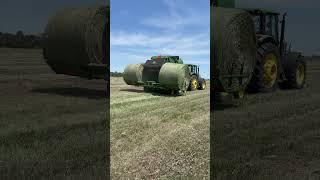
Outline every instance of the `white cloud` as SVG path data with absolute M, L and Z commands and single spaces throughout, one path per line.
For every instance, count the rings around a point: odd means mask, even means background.
M 169 36 L 165 36 L 153 35 L 153 36 L 141 33 L 133 33 L 121 32 L 115 33 L 111 32 L 110 35 L 110 40 L 111 46 L 148 46 L 157 44 L 158 45 L 162 45 L 167 43 L 171 41 L 171 39 L 175 39 L 177 37 L 173 35 Z
M 189 64 L 204 65 L 210 65 L 210 63 L 209 59 L 205 60 L 191 60 L 184 62 Z
M 190 26 L 190 25 L 194 26 L 199 25 L 205 25 L 209 23 L 209 17 L 204 16 L 200 15 L 191 14 L 188 16 L 173 16 L 171 15 L 159 17 L 151 17 L 147 18 L 142 21 L 142 24 L 158 28 L 167 29 L 171 29 L 176 30 L 179 28 L 183 28 L 186 26 Z
M 120 32 L 122 33 L 111 33 L 111 48 L 126 48 L 127 51 L 133 50 L 133 51 L 146 53 L 152 51 L 157 53 L 166 54 L 175 54 L 190 55 L 194 55 L 209 56 L 210 52 L 210 43 L 209 34 L 187 35 L 169 35 L 165 34 L 153 35 L 144 34 L 128 33 Z
M 163 0 L 164 4 L 166 5 L 168 9 L 168 13 L 163 13 L 149 17 L 143 20 L 142 21 L 141 23 L 145 25 L 151 26 L 157 28 L 167 29 L 171 30 L 175 30 L 183 28 L 186 26 L 192 26 L 196 27 L 198 25 L 208 25 L 209 23 L 210 17 L 209 19 L 209 14 L 205 14 L 199 11 L 196 11 L 192 9 L 188 6 L 181 6 L 186 3 L 186 1 L 178 3 L 176 0 Z M 209 5 L 208 8 L 209 10 Z

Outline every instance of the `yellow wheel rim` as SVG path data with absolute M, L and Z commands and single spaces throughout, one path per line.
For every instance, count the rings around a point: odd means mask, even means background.
M 202 86 L 203 91 L 206 87 L 206 82 L 203 82 L 202 85 Z
M 273 54 L 268 54 L 265 59 L 265 63 L 263 67 L 263 82 L 265 87 L 269 88 L 273 87 L 276 81 L 278 72 L 277 61 L 277 57 Z
M 305 66 L 303 64 L 299 64 L 298 69 L 297 67 L 296 78 L 297 85 L 299 85 L 299 86 L 303 84 L 305 77 Z
M 192 84 L 192 88 L 195 89 L 197 88 L 198 84 L 197 80 L 195 79 L 193 79 L 191 83 Z

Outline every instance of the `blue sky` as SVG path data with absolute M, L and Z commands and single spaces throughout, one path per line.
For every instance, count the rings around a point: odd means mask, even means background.
M 141 63 L 144 62 L 153 55 L 178 55 L 183 59 L 185 63 L 190 63 L 200 65 L 201 75 L 206 78 L 210 78 L 210 17 L 209 0 L 196 1 L 192 0 L 160 0 L 156 1 L 144 0 L 135 1 L 121 0 L 111 0 L 111 31 L 110 35 L 111 39 L 110 59 L 111 71 L 115 71 L 122 72 L 127 64 Z

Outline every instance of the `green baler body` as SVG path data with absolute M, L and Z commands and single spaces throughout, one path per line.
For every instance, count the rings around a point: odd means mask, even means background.
M 183 64 L 183 60 L 179 58 L 181 57 L 177 56 L 153 56 L 152 55 L 151 60 L 157 60 L 162 59 L 166 62 L 173 63 Z

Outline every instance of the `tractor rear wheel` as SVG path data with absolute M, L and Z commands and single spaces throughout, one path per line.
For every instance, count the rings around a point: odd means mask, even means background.
M 198 88 L 198 80 L 196 76 L 192 76 L 190 82 L 190 90 L 193 91 L 197 90 Z
M 253 73 L 253 75 L 247 88 L 248 93 L 249 92 L 266 92 L 273 91 L 276 87 L 278 82 L 279 76 L 279 71 L 280 63 L 279 65 L 280 56 L 279 51 L 276 45 L 272 43 L 269 42 L 261 44 L 259 48 L 258 46 L 256 64 Z

